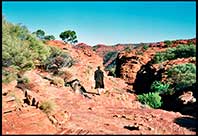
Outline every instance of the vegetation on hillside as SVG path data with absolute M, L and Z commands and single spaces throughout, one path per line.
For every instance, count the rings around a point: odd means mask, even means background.
M 167 93 L 170 85 L 162 82 L 160 81 L 154 81 L 151 86 L 151 91 L 155 92 L 159 92 L 157 93 L 162 94 Z
M 192 86 L 196 81 L 196 68 L 195 64 L 187 63 L 185 64 L 176 65 L 172 67 L 166 72 L 168 81 L 167 82 L 172 85 L 171 86 L 175 93 L 176 90 L 177 91 L 183 90 L 188 88 Z
M 38 30 L 32 33 L 34 35 L 40 39 L 41 40 L 45 40 L 43 41 L 48 40 L 46 41 L 51 40 L 55 40 L 55 37 L 52 35 L 45 35 L 45 32 L 43 30 L 39 29 Z
M 159 101 L 158 103 L 155 99 L 142 98 L 145 97 L 150 97 L 154 95 L 155 94 L 151 94 L 151 92 L 153 93 L 158 93 L 161 97 L 166 95 L 167 96 L 171 96 L 177 93 L 178 94 L 182 94 L 182 91 L 188 90 L 195 91 L 195 87 L 196 79 L 196 68 L 195 64 L 191 63 L 184 63 L 186 64 L 182 64 L 174 65 L 168 69 L 164 72 L 166 79 L 163 81 L 160 79 L 153 82 L 150 87 L 149 93 L 143 94 L 138 96 L 140 102 L 145 103 L 151 106 L 152 107 L 156 108 L 156 107 L 152 105 L 150 101 L 152 101 L 152 103 L 156 103 L 160 107 Z M 193 44 L 189 44 L 187 45 L 183 44 L 173 48 L 168 48 L 166 51 L 162 52 L 157 52 L 154 57 L 153 60 L 154 63 L 159 63 L 163 62 L 167 60 L 173 60 L 179 58 L 184 58 L 195 57 L 196 55 L 196 46 Z M 169 41 L 165 41 L 165 44 L 169 47 L 173 43 Z M 192 92 L 195 93 L 197 92 Z M 156 94 L 155 95 L 157 98 Z
M 57 106 L 55 102 L 51 100 L 46 100 L 42 102 L 39 108 L 45 113 L 48 114 L 54 111 Z
M 179 58 L 183 58 L 194 57 L 196 56 L 196 46 L 192 44 L 190 45 L 180 45 L 174 48 L 168 48 L 166 51 L 162 52 L 157 52 L 154 57 L 154 59 L 153 57 L 154 63 L 160 63 L 167 60 L 171 60 Z
M 2 24 L 2 65 L 3 69 L 2 70 L 3 82 L 9 82 L 8 77 L 12 80 L 16 78 L 15 74 L 19 72 L 20 71 L 25 72 L 25 71 L 33 69 L 35 66 L 35 62 L 39 63 L 40 65 L 41 61 L 46 59 L 50 54 L 50 48 L 44 45 L 42 41 L 37 40 L 35 36 L 31 34 L 25 26 L 18 25 L 15 25 L 6 21 L 3 17 Z M 14 70 L 14 75 L 10 70 L 11 68 L 13 72 Z M 14 76 L 11 79 L 10 76 Z
M 36 67 L 53 63 L 57 63 L 58 67 L 71 66 L 70 61 L 72 62 L 72 61 L 71 57 L 67 54 L 57 49 L 52 48 L 44 44 L 43 41 L 38 39 L 36 35 L 30 33 L 26 27 L 17 24 L 13 24 L 8 22 L 3 17 L 2 24 L 2 77 L 2 81 L 7 83 L 17 78 L 18 73 L 22 74 L 26 71 L 33 69 Z M 37 31 L 40 38 L 45 34 L 41 31 Z M 59 56 L 60 60 L 57 59 L 57 56 Z
M 170 46 L 174 43 L 173 42 L 169 40 L 165 40 L 164 42 L 167 48 L 168 47 L 172 47 Z

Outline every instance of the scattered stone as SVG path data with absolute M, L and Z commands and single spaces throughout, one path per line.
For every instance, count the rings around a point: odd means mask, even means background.
M 111 124 L 106 123 L 103 125 L 109 126 Z
M 90 108 L 89 106 L 88 110 L 92 110 L 91 106 Z
M 139 126 L 127 125 L 128 126 L 124 126 L 124 128 L 130 130 L 131 131 L 136 130 L 140 130 Z
M 4 114 L 12 112 L 13 111 L 17 109 L 15 108 L 12 109 L 4 110 L 3 113 Z
M 9 96 L 11 97 L 7 97 L 5 101 L 6 102 L 14 101 L 16 98 L 13 96 Z
M 113 115 L 113 117 L 118 117 L 118 115 Z
M 53 115 L 48 117 L 49 119 L 52 123 L 52 124 L 57 125 L 58 123 L 58 122 L 54 116 Z
M 153 131 L 154 129 L 155 128 L 149 127 L 148 126 L 148 130 Z

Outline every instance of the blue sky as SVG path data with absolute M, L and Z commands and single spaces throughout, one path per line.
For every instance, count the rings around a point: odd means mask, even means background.
M 48 1 L 44 2 L 12 2 L 6 1 L 8 2 L 2 2 L 2 13 L 9 22 L 15 23 L 21 23 L 26 26 L 32 32 L 40 29 L 44 30 L 48 34 L 52 34 L 58 39 L 61 32 L 65 30 L 74 30 L 77 34 L 79 42 L 83 42 L 90 45 L 103 44 L 112 45 L 120 43 L 129 43 L 152 42 L 168 40 L 196 38 L 196 2 L 191 1 L 187 2 L 148 2 L 121 2 L 116 1 L 112 2 L 102 2 L 96 1 L 88 2 L 84 1 L 80 2 L 71 2 L 67 1 L 63 2 Z

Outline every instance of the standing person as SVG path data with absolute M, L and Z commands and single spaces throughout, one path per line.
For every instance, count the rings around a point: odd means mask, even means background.
M 100 70 L 100 66 L 96 67 L 99 68 L 95 71 L 94 75 L 95 83 L 95 89 L 97 89 L 99 96 L 101 94 L 104 88 L 104 80 L 103 82 L 104 75 L 102 70 Z

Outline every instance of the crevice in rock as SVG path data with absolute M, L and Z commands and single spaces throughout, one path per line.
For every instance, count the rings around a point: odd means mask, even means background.
M 157 71 L 152 65 L 152 61 L 150 61 L 146 64 L 141 66 L 140 70 L 137 73 L 135 81 L 133 84 L 133 88 L 136 92 L 137 94 L 148 93 L 150 90 L 150 88 L 152 84 L 155 80 L 159 80 L 158 81 L 162 79 L 162 74 L 165 70 L 162 68 Z

